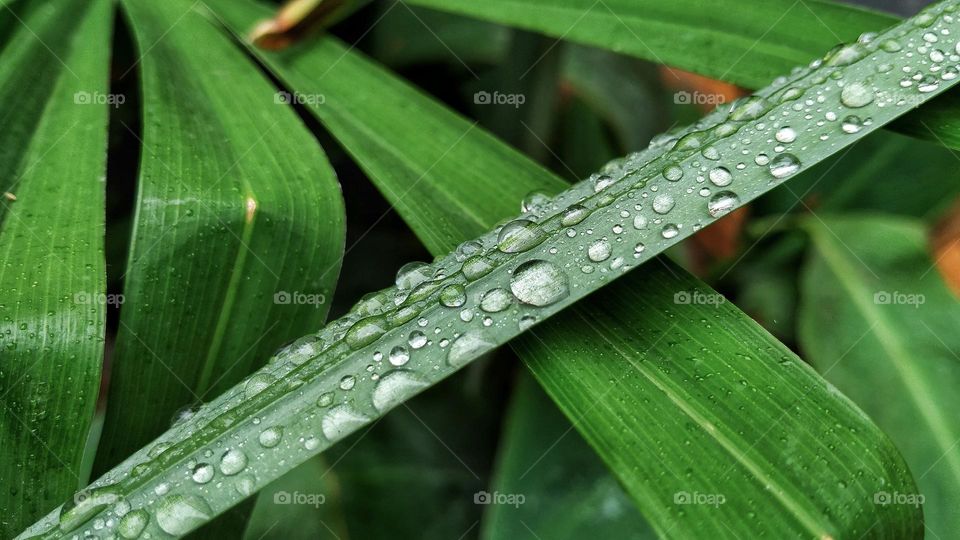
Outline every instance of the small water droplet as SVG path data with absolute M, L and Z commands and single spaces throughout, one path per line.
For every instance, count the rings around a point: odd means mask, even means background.
M 792 128 L 788 126 L 783 126 L 777 131 L 775 135 L 775 139 L 779 142 L 784 143 L 791 143 L 795 141 L 797 136 L 796 131 Z
M 721 187 L 731 184 L 733 179 L 732 173 L 726 167 L 716 167 L 711 169 L 708 175 L 709 180 L 715 185 Z
M 183 536 L 195 528 L 206 522 L 211 518 L 213 513 L 207 502 L 197 495 L 174 494 L 159 501 L 156 505 L 156 520 L 158 525 L 164 532 L 176 536 Z
M 840 99 L 842 104 L 850 108 L 858 108 L 866 106 L 874 100 L 874 90 L 869 86 L 861 82 L 850 82 L 842 88 Z
M 464 287 L 459 284 L 451 284 L 442 289 L 439 295 L 439 301 L 443 306 L 453 308 L 463 306 L 467 299 Z
M 539 307 L 548 306 L 566 297 L 569 293 L 568 279 L 565 273 L 558 267 L 552 263 L 542 260 L 530 260 L 517 267 L 511 279 L 511 290 L 516 298 L 523 303 Z
M 238 449 L 228 449 L 221 457 L 219 465 L 220 471 L 225 475 L 229 476 L 237 474 L 245 468 L 247 464 L 247 457 L 244 452 Z
M 414 349 L 419 349 L 426 345 L 428 341 L 427 337 L 423 332 L 419 331 L 413 331 L 409 336 L 408 340 L 408 344 Z
M 397 345 L 393 348 L 388 355 L 388 359 L 390 363 L 395 366 L 401 366 L 405 364 L 409 361 L 410 357 L 409 353 L 405 347 Z
M 927 93 L 932 92 L 938 89 L 939 85 L 939 80 L 935 76 L 931 75 L 926 75 L 919 81 L 917 86 L 917 90 L 922 93 Z
M 654 199 L 652 206 L 655 212 L 662 215 L 670 212 L 674 208 L 675 204 L 673 197 L 667 194 L 658 194 Z
M 841 127 L 842 131 L 849 134 L 857 133 L 861 130 L 863 126 L 863 122 L 861 118 L 857 116 L 853 115 L 849 115 L 842 120 Z
M 600 262 L 605 260 L 611 256 L 611 247 L 609 243 L 606 239 L 598 239 L 591 243 L 587 250 L 588 258 L 594 262 Z
M 591 213 L 589 209 L 579 204 L 574 204 L 567 208 L 561 219 L 561 224 L 565 227 L 569 227 L 578 224 L 588 217 Z
M 367 417 L 355 410 L 350 405 L 340 405 L 329 410 L 321 421 L 321 428 L 324 435 L 328 440 L 333 441 L 337 440 L 363 425 L 369 421 Z
M 375 408 L 380 412 L 384 412 L 411 396 L 421 389 L 430 386 L 428 382 L 412 371 L 406 370 L 394 370 L 384 375 L 374 388 L 372 395 L 372 401 Z
M 339 383 L 340 389 L 347 391 L 351 390 L 355 386 L 356 382 L 356 378 L 351 375 L 347 375 L 342 377 Z
M 512 302 L 512 298 L 509 292 L 501 288 L 494 288 L 486 292 L 483 296 L 480 303 L 480 308 L 484 311 L 490 313 L 495 313 L 500 312 L 508 308 Z
M 683 169 L 679 166 L 675 164 L 672 164 L 665 166 L 662 172 L 664 178 L 671 182 L 675 182 L 680 180 L 683 176 Z
M 191 472 L 191 477 L 193 481 L 199 484 L 205 484 L 209 482 L 213 479 L 215 472 L 214 468 L 210 464 L 204 463 L 200 463 L 195 466 Z
M 711 216 L 717 218 L 727 214 L 738 206 L 740 201 L 738 196 L 734 193 L 730 191 L 721 191 L 713 196 L 708 203 L 708 211 Z
M 661 236 L 666 239 L 671 239 L 675 237 L 679 234 L 679 228 L 674 224 L 667 224 L 662 228 L 661 232 Z
M 396 278 L 396 286 L 402 290 L 409 290 L 432 278 L 432 271 L 426 263 L 417 261 L 408 263 L 401 267 L 398 272 Z
M 524 219 L 518 219 L 508 223 L 501 228 L 498 237 L 498 249 L 505 253 L 517 253 L 526 251 L 538 245 L 544 241 L 547 236 L 541 227 L 537 224 L 531 221 Z
M 800 169 L 800 160 L 793 155 L 786 152 L 775 157 L 770 163 L 770 173 L 776 178 L 780 179 L 785 178 L 794 174 Z

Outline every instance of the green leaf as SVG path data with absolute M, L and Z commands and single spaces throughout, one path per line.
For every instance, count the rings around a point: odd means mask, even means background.
M 674 0 L 667 2 L 656 0 L 493 0 L 482 2 L 471 0 L 408 0 L 410 4 L 442 10 L 538 32 L 560 39 L 616 51 L 661 64 L 665 64 L 749 88 L 761 88 L 796 66 L 803 65 L 838 43 L 854 41 L 862 34 L 880 31 L 897 22 L 896 17 L 844 4 L 817 0 L 767 0 L 760 2 L 745 2 L 738 0 Z M 954 127 L 959 121 L 957 98 L 946 96 L 932 106 L 909 115 L 896 127 L 914 136 L 937 141 L 955 148 L 959 138 Z
M 577 539 L 589 536 L 630 540 L 651 539 L 655 537 L 629 498 L 601 461 L 529 375 L 521 373 L 505 423 L 494 482 L 483 499 L 488 504 L 482 528 L 482 539 L 487 540 L 523 538 Z
M 764 193 L 800 169 L 811 166 L 908 111 L 899 73 L 919 71 L 924 82 L 909 93 L 910 105 L 921 104 L 959 80 L 940 81 L 927 72 L 926 60 L 912 51 L 926 34 L 960 34 L 960 22 L 943 12 L 957 10 L 957 0 L 949 0 L 877 37 L 874 42 L 835 52 L 823 66 L 797 72 L 781 83 L 706 117 L 696 125 L 660 139 L 647 151 L 610 163 L 597 175 L 549 199 L 528 200 L 526 216 L 486 234 L 430 265 L 406 267 L 400 273 L 397 286 L 366 296 L 346 315 L 281 352 L 262 370 L 212 401 L 94 483 L 90 500 L 119 496 L 139 512 L 124 520 L 96 521 L 120 528 L 142 523 L 151 534 L 183 535 L 238 501 L 478 357 L 546 319 L 706 225 L 723 213 Z M 785 365 L 772 361 L 752 368 L 768 383 L 745 397 L 756 415 L 756 404 L 773 401 L 772 410 L 808 411 L 795 421 L 809 429 L 808 417 L 837 419 L 841 429 L 810 434 L 817 444 L 796 451 L 815 463 L 813 477 L 787 457 L 787 467 L 776 469 L 762 451 L 773 448 L 778 463 L 785 466 L 780 445 L 759 443 L 709 419 L 729 412 L 700 400 L 692 404 L 681 400 L 682 390 L 699 395 L 695 387 L 676 388 L 654 377 L 653 366 L 642 371 L 664 403 L 694 416 L 691 425 L 715 436 L 713 450 L 726 453 L 744 479 L 737 487 L 787 511 L 772 517 L 787 535 L 827 535 L 869 530 L 879 520 L 890 537 L 914 537 L 920 524 L 916 508 L 873 506 L 862 496 L 884 485 L 913 489 L 895 450 L 860 412 L 790 357 Z M 702 505 L 677 510 L 637 468 L 629 471 L 633 496 L 651 503 L 647 513 L 697 527 L 710 507 Z M 26 532 L 44 537 L 93 532 L 92 518 L 115 516 L 114 508 L 97 506 L 64 512 L 54 511 Z M 344 47 L 329 37 L 314 44 L 309 55 L 284 54 L 285 69 L 323 78 L 336 58 L 345 61 Z M 812 118 L 815 107 L 842 111 L 851 106 L 873 121 L 851 134 Z M 870 459 L 854 490 L 823 483 L 845 468 L 849 448 Z M 386 152 L 392 150 L 377 131 L 391 129 L 385 118 L 362 129 L 346 123 L 345 133 Z M 709 336 L 728 346 L 753 346 L 769 337 L 755 326 L 734 333 Z M 626 333 L 610 353 L 618 359 L 652 337 Z M 712 183 L 726 189 L 711 192 L 711 204 L 698 193 L 696 176 L 709 171 Z M 716 367 L 731 378 L 743 372 L 740 362 L 719 356 Z M 773 132 L 786 139 L 784 124 L 796 131 L 796 141 L 781 142 L 789 152 L 777 153 Z M 626 316 L 624 301 L 636 306 L 635 295 L 620 295 L 610 304 Z M 356 56 L 351 68 L 359 75 L 376 67 Z M 415 158 L 387 152 L 384 156 L 402 168 Z M 774 158 L 737 167 L 743 155 L 758 158 L 770 151 Z M 796 403 L 800 389 L 814 393 L 816 402 Z M 738 512 L 734 524 L 743 531 L 755 529 Z M 898 53 L 879 48 L 890 39 L 902 44 Z M 423 328 L 433 333 L 429 345 L 417 346 Z M 243 4 L 220 13 L 243 18 Z M 436 123 L 421 128 L 432 145 Z M 703 317 L 685 311 L 681 320 L 700 323 Z M 773 377 L 796 367 L 797 379 Z M 220 477 L 220 482 L 196 482 L 211 472 Z M 847 450 L 825 447 L 834 436 Z M 851 443 L 850 426 L 865 436 Z M 332 96 L 325 96 L 328 109 L 339 108 Z M 711 483 L 698 483 L 693 489 L 713 490 Z M 794 100 L 809 91 L 812 103 Z M 891 71 L 876 70 L 879 63 L 891 63 Z M 822 411 L 827 396 L 836 409 Z M 600 319 L 616 332 L 617 321 Z M 462 175 L 472 162 L 459 161 Z M 656 211 L 643 203 L 656 198 Z M 830 449 L 839 461 L 823 458 Z M 684 340 L 684 349 L 702 347 Z M 676 432 L 669 443 L 683 444 Z M 604 244 L 599 231 L 611 231 Z M 724 191 L 736 189 L 737 201 Z M 711 306 L 690 303 L 698 311 Z M 283 430 L 276 445 L 274 430 Z
M 812 253 L 803 274 L 799 332 L 801 346 L 823 375 L 858 402 L 891 437 L 903 453 L 919 487 L 919 492 L 898 492 L 887 488 L 877 501 L 882 504 L 911 504 L 922 494 L 926 528 L 931 538 L 948 537 L 960 527 L 960 428 L 956 415 L 960 402 L 956 389 L 960 386 L 960 342 L 956 330 L 960 324 L 960 311 L 957 298 L 948 290 L 930 258 L 923 225 L 914 221 L 889 216 L 810 218 L 805 222 L 812 238 Z
M 0 7 L 0 22 L 7 31 L 0 59 L 0 114 L 3 128 L 0 132 L 0 261 L 0 407 L 0 509 L 0 537 L 10 538 L 87 482 L 81 462 L 99 388 L 105 330 L 106 302 L 105 264 L 103 255 L 105 158 L 107 142 L 107 90 L 111 17 L 109 1 L 63 1 L 56 6 L 33 2 Z
M 315 139 L 259 70 L 192 1 L 162 2 L 133 0 L 123 3 L 138 49 L 136 68 L 142 73 L 143 126 L 142 149 L 134 234 L 124 281 L 125 304 L 121 313 L 107 415 L 96 469 L 101 474 L 169 427 L 177 411 L 213 398 L 253 371 L 280 346 L 323 325 L 338 274 L 344 241 L 344 212 L 338 183 Z

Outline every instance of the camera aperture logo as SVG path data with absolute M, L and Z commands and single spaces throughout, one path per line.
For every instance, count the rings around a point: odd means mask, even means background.
M 518 108 L 526 103 L 526 98 L 524 94 L 508 94 L 497 91 L 491 93 L 487 91 L 479 91 L 474 94 L 474 103 L 477 105 L 506 105 Z
M 718 507 L 726 502 L 726 498 L 723 494 L 679 491 L 674 493 L 673 499 L 674 504 L 683 505 L 704 505 Z
M 326 303 L 326 296 L 321 293 L 306 293 L 298 291 L 279 291 L 274 294 L 274 304 L 279 305 L 311 305 L 317 308 Z
M 526 499 L 523 494 L 503 493 L 496 491 L 493 492 L 479 491 L 474 494 L 474 504 L 483 505 L 508 505 L 516 508 L 525 503 Z
M 873 503 L 881 506 L 894 505 L 905 505 L 919 507 L 923 505 L 925 501 L 924 495 L 915 493 L 906 493 L 881 491 L 874 493 Z
M 708 294 L 695 289 L 687 291 L 679 291 L 674 294 L 674 303 L 678 305 L 704 305 L 717 307 L 726 302 L 726 298 L 722 295 L 718 293 L 714 293 Z
M 322 493 L 304 493 L 297 491 L 292 492 L 280 491 L 274 492 L 273 500 L 274 504 L 283 505 L 304 505 L 311 506 L 318 508 L 325 503 L 326 496 Z
M 74 104 L 79 105 L 106 105 L 118 108 L 126 102 L 126 98 L 124 94 L 103 93 L 98 91 L 91 92 L 83 91 L 74 92 L 73 99 Z

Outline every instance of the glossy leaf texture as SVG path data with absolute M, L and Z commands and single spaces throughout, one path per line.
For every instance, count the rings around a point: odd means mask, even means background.
M 924 226 L 912 220 L 879 215 L 810 218 L 805 222 L 812 239 L 809 258 L 802 275 L 799 326 L 800 346 L 823 375 L 858 402 L 895 442 L 904 455 L 918 484 L 919 492 L 900 492 L 887 488 L 878 494 L 878 505 L 922 505 L 928 538 L 949 537 L 960 525 L 960 425 L 956 413 L 960 403 L 956 389 L 960 383 L 960 342 L 956 330 L 960 322 L 960 302 L 945 285 L 928 250 Z
M 622 336 L 652 327 L 662 330 L 664 344 L 644 343 L 644 348 L 623 347 L 630 354 L 618 362 L 594 356 L 581 347 L 548 354 L 537 329 L 519 341 L 521 353 L 579 427 L 585 430 L 648 513 L 655 515 L 659 532 L 681 534 L 710 515 L 723 515 L 724 526 L 734 530 L 765 530 L 773 534 L 807 528 L 807 532 L 867 531 L 869 515 L 826 516 L 816 524 L 819 505 L 808 503 L 800 486 L 810 471 L 798 467 L 777 481 L 784 493 L 780 501 L 759 495 L 770 478 L 761 476 L 782 467 L 781 459 L 807 464 L 816 459 L 785 455 L 778 438 L 764 438 L 784 418 L 803 392 L 814 392 L 811 403 L 829 400 L 829 389 L 803 390 L 789 399 L 774 399 L 784 383 L 776 374 L 783 364 L 796 366 L 796 358 L 770 337 L 745 341 L 762 349 L 770 371 L 757 370 L 754 346 L 733 347 L 734 338 L 719 345 L 701 321 L 714 320 L 720 312 L 713 306 L 692 301 L 678 307 L 676 298 L 723 299 L 691 278 L 680 278 L 681 269 L 640 269 L 635 288 L 619 285 L 602 301 L 590 299 L 583 303 L 586 316 L 576 317 L 564 314 L 544 324 L 556 335 L 570 336 L 559 343 L 614 343 Z M 481 157 L 481 149 L 472 147 L 470 123 L 438 110 L 438 105 L 357 55 L 336 47 L 314 47 L 286 54 L 262 56 L 279 77 L 301 92 L 320 92 L 327 98 L 322 106 L 310 108 L 353 155 L 416 232 L 430 245 L 435 224 L 468 203 L 450 204 L 444 187 L 459 181 L 443 168 Z M 762 400 L 740 409 L 779 411 L 760 421 L 750 421 L 737 414 L 709 420 L 736 434 L 749 427 L 753 436 L 731 441 L 721 433 L 701 433 L 716 444 L 701 455 L 687 455 L 657 471 L 672 471 L 677 477 L 659 481 L 658 492 L 646 486 L 652 483 L 632 468 L 633 459 L 652 464 L 664 459 L 662 455 L 642 452 L 655 440 L 684 446 L 672 437 L 688 437 L 689 426 L 703 422 L 703 411 L 695 411 L 709 395 L 744 394 L 742 382 L 748 380 L 769 392 Z M 736 499 L 722 509 L 708 505 L 678 506 L 672 495 L 706 493 L 703 487 L 726 475 L 745 480 L 753 495 Z M 641 419 L 639 403 L 624 404 L 624 391 L 608 381 L 630 380 L 635 385 L 666 392 L 662 425 L 644 430 L 633 423 Z M 625 330 L 619 331 L 592 326 L 589 321 L 606 320 L 611 297 L 639 306 L 635 314 L 623 309 Z M 854 489 L 833 488 L 819 498 L 846 497 L 858 511 L 867 506 L 878 485 L 859 484 Z M 416 144 L 419 125 L 399 120 L 413 110 L 431 126 L 443 122 L 446 130 L 433 129 L 429 156 Z M 662 388 L 717 375 L 720 385 L 713 394 L 694 392 L 671 395 Z M 669 332 L 678 315 L 687 315 L 698 328 L 687 347 L 678 347 Z M 857 482 L 835 462 L 818 470 L 822 483 L 833 487 Z M 691 365 L 689 371 L 664 367 L 648 370 L 629 362 L 652 356 L 664 348 L 662 361 Z M 726 310 L 724 322 L 747 335 L 765 335 L 741 313 Z M 821 423 L 819 408 L 811 406 L 788 431 L 795 432 Z M 432 165 L 405 171 L 383 159 L 383 155 L 400 155 Z M 487 200 L 508 199 L 509 194 L 501 195 L 498 187 L 485 182 L 471 186 Z M 885 460 L 897 461 L 896 453 L 874 427 L 867 441 L 881 441 Z M 360 141 L 353 133 L 371 122 L 383 122 L 375 136 Z M 475 214 L 477 229 L 497 222 L 502 216 L 490 212 Z M 436 201 L 429 214 L 406 202 L 426 199 Z M 909 534 L 909 520 L 893 525 L 886 523 L 887 532 Z M 844 401 L 841 414 L 860 422 L 857 410 Z M 822 443 L 815 439 L 791 444 L 789 448 L 816 447 Z M 718 463 L 717 468 L 694 471 L 695 463 Z M 512 513 L 494 506 L 493 521 Z M 537 188 L 536 184 L 517 183 L 523 192 Z M 759 523 L 740 518 L 747 516 L 765 516 Z M 435 141 L 456 141 L 446 150 Z M 592 430 L 586 426 L 587 420 L 605 427 Z M 797 381 L 810 376 L 809 370 L 800 370 Z M 710 372 L 710 367 L 720 364 L 726 371 Z M 856 455 L 868 451 L 854 443 Z M 415 187 L 418 197 L 403 196 Z M 238 21 L 233 28 L 242 28 L 246 21 Z M 602 483 L 602 474 L 589 480 Z M 724 352 L 704 353 L 715 347 Z M 485 163 L 497 163 L 491 154 Z M 464 240 L 473 231 L 462 230 Z M 717 535 L 726 532 L 718 523 Z M 756 460 L 769 460 L 758 468 Z
M 411 4 L 455 13 L 538 32 L 560 39 L 608 49 L 726 81 L 748 88 L 760 88 L 797 66 L 805 65 L 832 46 L 857 39 L 861 34 L 878 32 L 897 22 L 897 17 L 838 2 L 777 0 L 759 2 L 686 0 L 664 2 L 656 0 L 493 0 L 481 3 L 470 0 L 410 0 Z M 906 116 L 894 126 L 914 136 L 957 147 L 956 125 L 960 118 L 955 96 L 945 96 L 929 107 Z M 691 99 L 717 99 L 713 96 L 692 96 Z M 930 51 L 939 49 L 931 44 Z
M 344 211 L 339 185 L 317 141 L 286 104 L 288 100 L 204 13 L 201 4 L 188 1 L 157 2 L 134 0 L 121 3 L 136 40 L 138 61 L 124 76 L 141 76 L 143 136 L 128 129 L 125 136 L 143 137 L 134 233 L 124 280 L 125 303 L 122 308 L 106 419 L 96 469 L 101 474 L 197 407 L 233 385 L 261 365 L 280 346 L 323 325 L 338 275 L 344 242 Z
M 112 20 L 108 0 L 60 2 L 57 6 L 29 1 L 0 7 L 0 22 L 8 31 L 0 53 L 0 170 L 0 357 L 0 509 L 0 537 L 11 538 L 50 508 L 66 500 L 79 486 L 88 482 L 80 465 L 99 387 L 105 332 L 106 290 L 103 248 L 104 220 L 104 178 L 106 174 L 108 54 Z
M 523 216 L 468 243 L 430 265 L 406 267 L 399 273 L 397 286 L 366 296 L 346 315 L 281 352 L 266 367 L 211 402 L 92 484 L 89 501 L 102 501 L 108 493 L 136 510 L 118 518 L 118 508 L 92 502 L 81 508 L 57 509 L 25 533 L 42 535 L 81 534 L 102 522 L 107 529 L 137 525 L 153 534 L 183 535 L 273 480 L 475 359 L 598 289 L 732 209 L 768 191 L 793 174 L 820 161 L 955 84 L 956 79 L 936 77 L 928 59 L 912 52 L 928 42 L 926 34 L 957 35 L 956 1 L 946 1 L 863 44 L 837 49 L 824 65 L 800 71 L 749 98 L 718 110 L 693 126 L 658 139 L 648 150 L 608 164 L 601 172 L 551 198 L 530 200 Z M 914 536 L 919 525 L 917 510 L 906 507 L 862 508 L 835 517 L 823 503 L 851 503 L 875 484 L 912 486 L 894 450 L 849 402 L 836 408 L 837 423 L 856 422 L 873 445 L 859 447 L 878 472 L 853 491 L 801 490 L 823 500 L 799 499 L 790 485 L 796 469 L 769 471 L 751 450 L 740 450 L 738 432 L 717 442 L 745 472 L 744 485 L 756 490 L 770 479 L 776 503 L 788 509 L 784 523 L 802 534 L 861 529 L 882 518 L 891 537 Z M 850 107 L 869 119 L 852 130 L 812 120 L 813 114 L 845 114 Z M 766 336 L 755 327 L 738 334 L 737 346 L 748 346 Z M 899 83 L 903 71 L 919 73 L 921 83 L 906 92 Z M 755 397 L 761 401 L 791 395 L 775 387 Z M 811 391 L 833 395 L 823 383 L 809 378 Z M 316 50 L 339 50 L 329 38 L 315 43 Z M 672 391 L 661 393 L 673 404 L 690 407 Z M 424 347 L 415 347 L 424 328 L 433 333 Z M 633 347 L 650 335 L 623 337 Z M 694 424 L 708 430 L 717 424 L 697 418 Z M 674 511 L 678 522 L 695 510 Z M 890 72 L 875 69 L 880 63 L 892 63 Z M 205 482 L 211 472 L 222 480 Z M 829 470 L 835 463 L 814 463 Z M 656 493 L 648 492 L 649 502 L 656 502 Z M 644 497 L 643 485 L 633 495 Z M 610 230 L 607 240 L 597 232 Z

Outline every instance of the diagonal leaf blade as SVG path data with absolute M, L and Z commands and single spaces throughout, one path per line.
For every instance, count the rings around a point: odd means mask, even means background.
M 0 507 L 6 511 L 0 522 L 0 537 L 11 537 L 88 481 L 80 465 L 98 394 L 105 332 L 104 177 L 106 173 L 108 56 L 111 20 L 108 0 L 62 2 L 55 6 L 32 2 L 0 7 L 0 17 L 12 32 L 0 52 L 0 116 L 4 128 L 0 132 L 0 193 L 0 349 L 0 407 L 0 485 Z
M 134 229 L 124 288 L 126 303 L 122 308 L 107 415 L 95 469 L 101 474 L 167 428 L 178 410 L 195 405 L 225 390 L 257 368 L 276 348 L 322 325 L 338 274 L 344 241 L 344 214 L 339 184 L 314 138 L 285 103 L 283 96 L 203 13 L 198 4 L 186 1 L 156 3 L 136 0 L 122 3 L 139 49 L 137 67 L 142 73 L 143 145 Z

